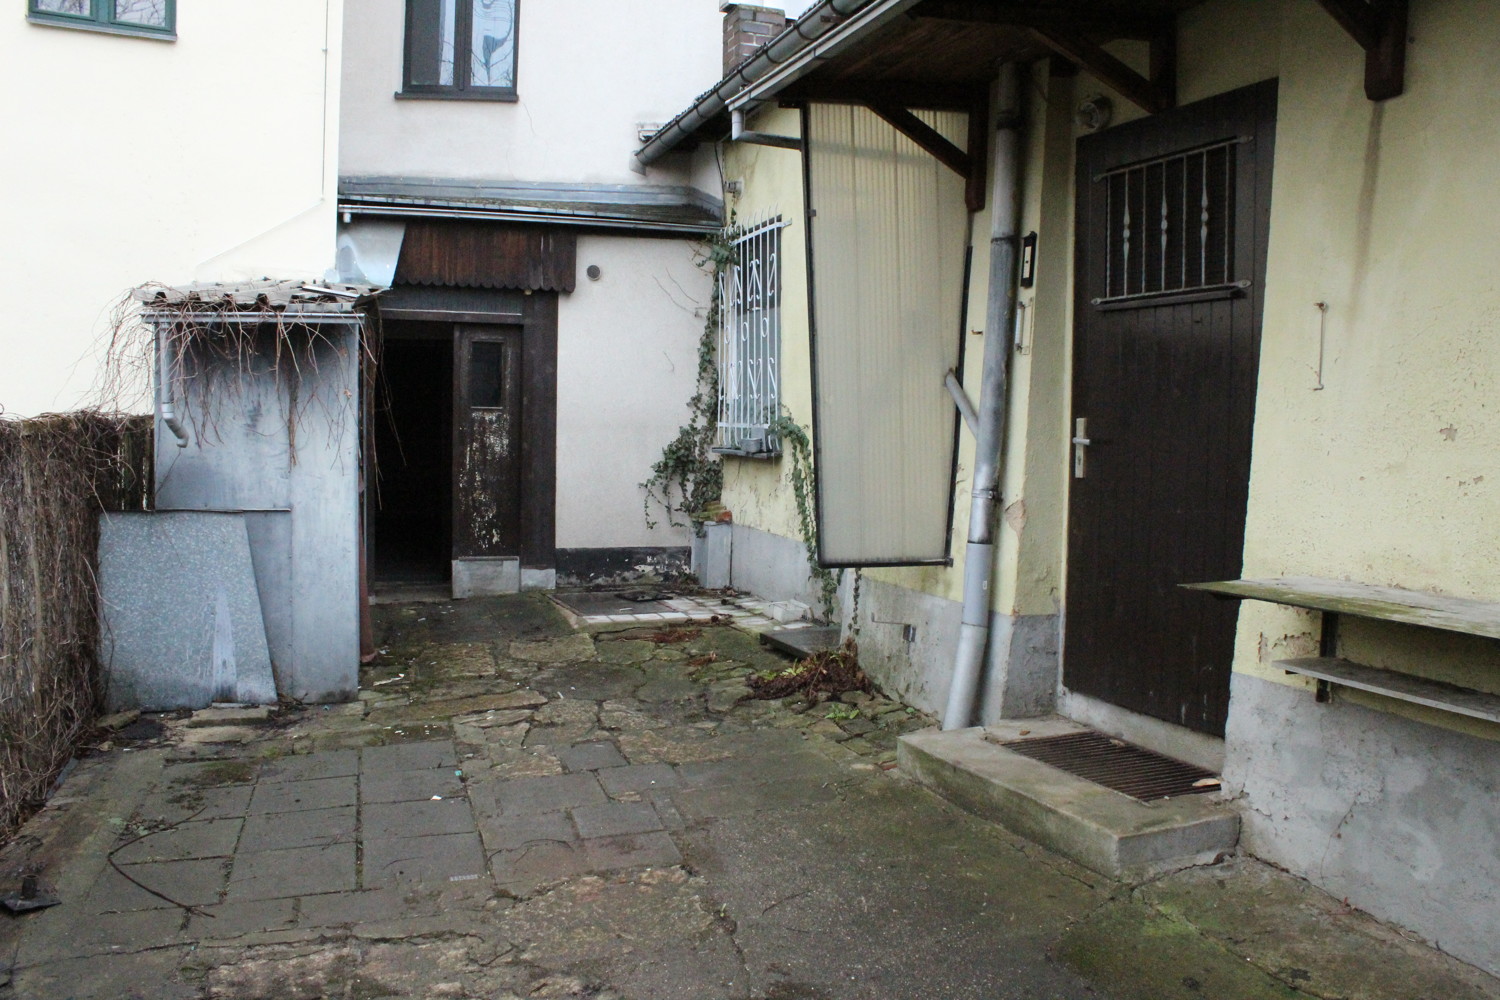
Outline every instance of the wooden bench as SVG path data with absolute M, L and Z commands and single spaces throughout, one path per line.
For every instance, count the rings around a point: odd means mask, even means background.
M 1317 700 L 1328 701 L 1331 684 L 1352 688 L 1500 724 L 1500 696 L 1387 669 L 1376 668 L 1336 657 L 1338 620 L 1345 615 L 1500 639 L 1500 604 L 1313 577 L 1288 577 L 1284 578 L 1181 584 L 1188 589 L 1203 591 L 1222 598 L 1258 600 L 1322 612 L 1321 656 L 1275 661 L 1275 665 L 1291 673 L 1312 677 L 1318 681 Z

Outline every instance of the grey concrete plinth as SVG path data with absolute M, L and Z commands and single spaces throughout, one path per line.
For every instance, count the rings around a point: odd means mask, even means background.
M 457 599 L 481 596 L 489 596 L 519 592 L 522 588 L 522 572 L 518 557 L 470 557 L 452 560 L 452 596 Z
M 708 523 L 700 526 L 693 536 L 689 569 L 703 587 L 717 589 L 730 586 L 732 561 L 732 525 L 725 523 Z
M 1029 719 L 994 727 L 912 733 L 899 739 L 898 758 L 901 772 L 958 805 L 1096 871 L 1118 878 L 1140 877 L 1203 862 L 1235 847 L 1239 830 L 1238 814 L 1211 795 L 1193 795 L 1146 803 L 1009 751 L 984 737 L 987 731 L 996 739 L 1057 735 L 1083 728 L 1065 719 Z

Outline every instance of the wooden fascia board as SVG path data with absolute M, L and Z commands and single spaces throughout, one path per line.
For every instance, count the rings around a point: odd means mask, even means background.
M 1404 93 L 1404 77 L 1409 10 L 1409 0 L 1319 0 L 1320 4 L 1366 52 L 1365 89 L 1367 99 L 1379 102 Z

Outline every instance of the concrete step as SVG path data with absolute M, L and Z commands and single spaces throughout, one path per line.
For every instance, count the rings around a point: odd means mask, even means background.
M 803 659 L 824 651 L 838 648 L 840 644 L 840 631 L 838 626 L 810 626 L 796 629 L 776 629 L 762 633 L 761 640 L 764 644 L 798 659 Z
M 1063 718 L 1054 717 L 1007 722 L 996 726 L 944 732 L 929 730 L 902 736 L 897 747 L 900 772 L 970 812 L 998 822 L 1010 830 L 1091 869 L 1116 878 L 1135 879 L 1206 862 L 1236 847 L 1239 830 L 1239 815 L 1215 793 L 1189 795 L 1146 803 L 1010 751 L 994 742 L 1075 732 L 1086 728 Z

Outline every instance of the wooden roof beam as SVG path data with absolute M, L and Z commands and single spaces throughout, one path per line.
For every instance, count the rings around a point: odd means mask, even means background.
M 968 177 L 969 159 L 968 154 L 904 107 L 888 104 L 873 104 L 869 109 L 917 145 L 961 176 Z
M 1320 4 L 1366 52 L 1365 77 L 1365 92 L 1369 100 L 1380 101 L 1401 95 L 1404 91 L 1404 76 L 1409 9 L 1409 0 L 1319 0 Z
M 870 110 L 965 180 L 965 199 L 967 208 L 974 212 L 981 210 L 985 202 L 985 182 L 987 174 L 989 107 L 986 99 L 973 103 L 969 109 L 968 150 L 963 150 L 916 116 L 911 110 L 898 104 L 874 103 L 868 105 Z
M 1046 47 L 1081 66 L 1124 97 L 1150 113 L 1158 113 L 1176 106 L 1176 58 L 1175 29 L 1166 25 L 1151 38 L 1151 75 L 1148 79 L 1092 41 L 1074 33 L 1041 29 L 1031 29 L 1032 36 Z

